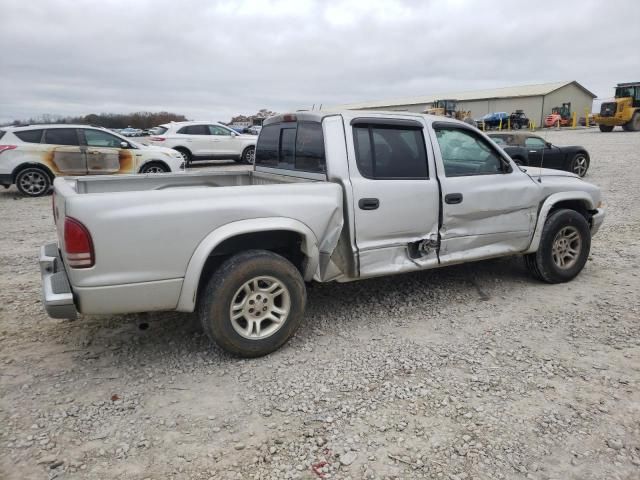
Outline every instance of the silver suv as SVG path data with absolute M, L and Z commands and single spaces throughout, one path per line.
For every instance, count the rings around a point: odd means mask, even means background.
M 174 122 L 156 127 L 164 130 L 160 133 L 149 138 L 149 142 L 154 145 L 169 147 L 181 153 L 187 165 L 195 160 L 214 159 L 228 159 L 253 165 L 255 156 L 256 136 L 239 134 L 227 126 L 214 122 L 193 122 Z
M 182 156 L 174 150 L 162 147 L 141 145 L 104 128 L 81 125 L 37 125 L 17 127 L 5 127 L 0 130 L 0 184 L 7 188 L 14 184 L 22 194 L 34 197 L 46 194 L 49 190 L 55 176 L 66 176 L 174 172 L 180 171 L 183 165 Z

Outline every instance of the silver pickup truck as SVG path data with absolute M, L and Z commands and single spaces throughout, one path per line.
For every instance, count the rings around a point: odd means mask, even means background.
M 189 313 L 198 309 L 205 332 L 225 350 L 243 356 L 260 356 L 276 350 L 290 338 L 301 323 L 306 301 L 305 282 L 350 281 L 511 255 L 523 255 L 530 272 L 543 281 L 553 283 L 569 281 L 582 270 L 589 254 L 591 239 L 604 219 L 599 189 L 568 172 L 535 168 L 520 169 L 499 147 L 477 129 L 456 120 L 412 113 L 348 111 L 333 113 L 319 111 L 276 116 L 266 121 L 258 139 L 253 171 L 60 178 L 54 181 L 53 209 L 59 241 L 42 247 L 40 257 L 44 302 L 50 317 L 75 318 L 76 314 L 109 314 L 171 310 Z

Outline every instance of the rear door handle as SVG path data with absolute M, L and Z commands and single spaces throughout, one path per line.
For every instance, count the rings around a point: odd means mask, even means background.
M 365 210 L 374 210 L 378 208 L 380 203 L 378 198 L 363 198 L 359 200 L 358 205 L 360 209 Z
M 462 203 L 463 197 L 464 196 L 460 193 L 450 193 L 452 194 L 447 194 L 445 197 L 445 202 L 448 204 L 458 204 Z

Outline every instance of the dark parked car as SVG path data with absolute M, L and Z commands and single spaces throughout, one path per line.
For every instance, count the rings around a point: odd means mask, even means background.
M 487 135 L 505 150 L 516 163 L 526 166 L 532 166 L 556 169 L 568 171 L 584 177 L 590 165 L 590 156 L 583 146 L 559 146 L 553 145 L 537 135 L 530 133 L 500 132 L 492 132 Z

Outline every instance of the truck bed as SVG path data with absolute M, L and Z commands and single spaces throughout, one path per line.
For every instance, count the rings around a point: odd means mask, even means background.
M 81 194 L 142 191 L 149 190 L 160 190 L 189 187 L 221 187 L 313 182 L 317 180 L 252 171 L 240 171 L 238 172 L 193 172 L 158 174 L 138 175 L 100 176 L 89 176 L 63 179 L 74 193 Z

